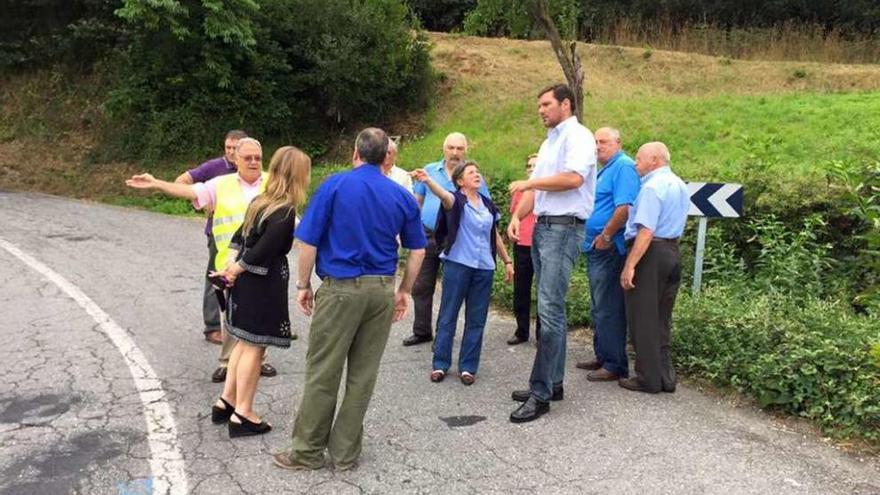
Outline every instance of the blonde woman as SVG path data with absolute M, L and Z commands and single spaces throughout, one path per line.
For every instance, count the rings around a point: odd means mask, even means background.
M 290 347 L 291 333 L 288 308 L 288 282 L 290 273 L 286 256 L 292 246 L 296 207 L 303 204 L 310 179 L 311 159 L 304 153 L 291 145 L 276 150 L 269 166 L 269 177 L 265 192 L 255 198 L 248 207 L 243 223 L 232 238 L 230 262 L 220 275 L 224 276 L 230 289 L 227 305 L 226 320 L 228 333 L 237 340 L 230 356 L 224 389 L 220 398 L 212 409 L 212 420 L 218 424 L 228 420 L 229 437 L 258 435 L 271 431 L 271 426 L 252 410 L 262 357 L 266 346 Z

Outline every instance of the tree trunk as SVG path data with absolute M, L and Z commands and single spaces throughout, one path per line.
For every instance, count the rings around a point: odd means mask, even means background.
M 532 0 L 531 5 L 532 16 L 545 32 L 547 37 L 550 42 L 560 64 L 569 86 L 573 91 L 576 101 L 572 102 L 572 113 L 577 116 L 578 121 L 582 122 L 584 73 L 581 63 L 580 56 L 576 53 L 577 45 L 576 40 L 568 43 L 562 40 L 558 30 L 550 14 L 549 5 L 549 0 Z

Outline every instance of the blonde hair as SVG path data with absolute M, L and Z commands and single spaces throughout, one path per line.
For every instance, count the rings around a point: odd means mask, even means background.
M 307 188 L 310 182 L 311 161 L 310 157 L 296 147 L 290 146 L 285 146 L 278 149 L 272 156 L 269 167 L 269 176 L 265 191 L 254 199 L 248 207 L 242 227 L 242 236 L 247 237 L 253 228 L 259 225 L 274 212 L 285 206 L 295 207 L 300 206 L 305 202 Z

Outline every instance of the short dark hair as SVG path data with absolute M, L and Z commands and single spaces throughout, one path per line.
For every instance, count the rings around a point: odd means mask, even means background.
M 573 110 L 574 109 L 575 103 L 574 93 L 573 92 L 568 85 L 560 83 L 554 84 L 543 89 L 538 93 L 537 97 L 539 98 L 543 95 L 549 92 L 553 92 L 553 97 L 561 104 L 566 99 L 568 99 Z
M 473 166 L 479 170 L 478 164 L 472 160 L 468 160 L 458 164 L 453 170 L 451 176 L 452 182 L 454 187 L 459 188 L 458 181 L 464 174 L 468 166 Z
M 376 128 L 366 128 L 359 133 L 356 140 L 356 150 L 361 159 L 368 163 L 377 165 L 383 162 L 387 153 L 389 136 L 382 129 Z
M 225 140 L 239 140 L 248 137 L 247 133 L 242 130 L 235 129 L 227 132 L 226 137 L 225 135 Z

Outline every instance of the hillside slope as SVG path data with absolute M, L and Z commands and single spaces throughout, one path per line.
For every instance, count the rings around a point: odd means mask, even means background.
M 676 164 L 691 179 L 735 180 L 746 166 L 757 161 L 765 167 L 778 167 L 782 172 L 808 175 L 829 158 L 848 160 L 880 160 L 880 66 L 731 60 L 694 54 L 619 47 L 580 44 L 586 75 L 585 123 L 591 128 L 609 124 L 622 129 L 629 152 L 643 141 L 659 139 L 670 144 Z M 563 77 L 548 42 L 524 41 L 431 34 L 433 63 L 441 78 L 441 87 L 423 131 L 412 132 L 412 124 L 388 131 L 404 134 L 405 140 L 400 163 L 408 169 L 438 158 L 443 136 L 454 129 L 465 132 L 472 141 L 471 153 L 488 174 L 500 178 L 518 173 L 523 156 L 535 150 L 544 135 L 534 108 L 536 90 Z M 168 177 L 203 157 L 184 156 L 165 164 L 87 163 L 102 113 L 102 86 L 93 76 L 71 79 L 49 71 L 31 75 L 3 76 L 0 98 L 0 187 L 96 198 L 115 197 L 124 192 L 121 179 L 136 169 L 147 168 Z
M 736 178 L 744 167 L 756 161 L 799 175 L 809 175 L 824 159 L 880 160 L 880 81 L 880 66 L 781 62 L 740 61 L 694 54 L 581 44 L 579 48 L 586 73 L 584 121 L 589 128 L 612 125 L 623 130 L 627 150 L 634 152 L 638 143 L 660 139 L 670 144 L 676 164 L 691 178 L 726 180 Z M 523 157 L 537 149 L 544 132 L 536 115 L 535 94 L 542 86 L 565 79 L 547 41 L 520 41 L 433 34 L 435 68 L 443 74 L 446 89 L 437 102 L 430 131 L 402 148 L 403 164 L 413 166 L 438 158 L 444 134 L 456 129 L 466 133 L 472 141 L 471 155 L 494 175 L 518 174 Z

